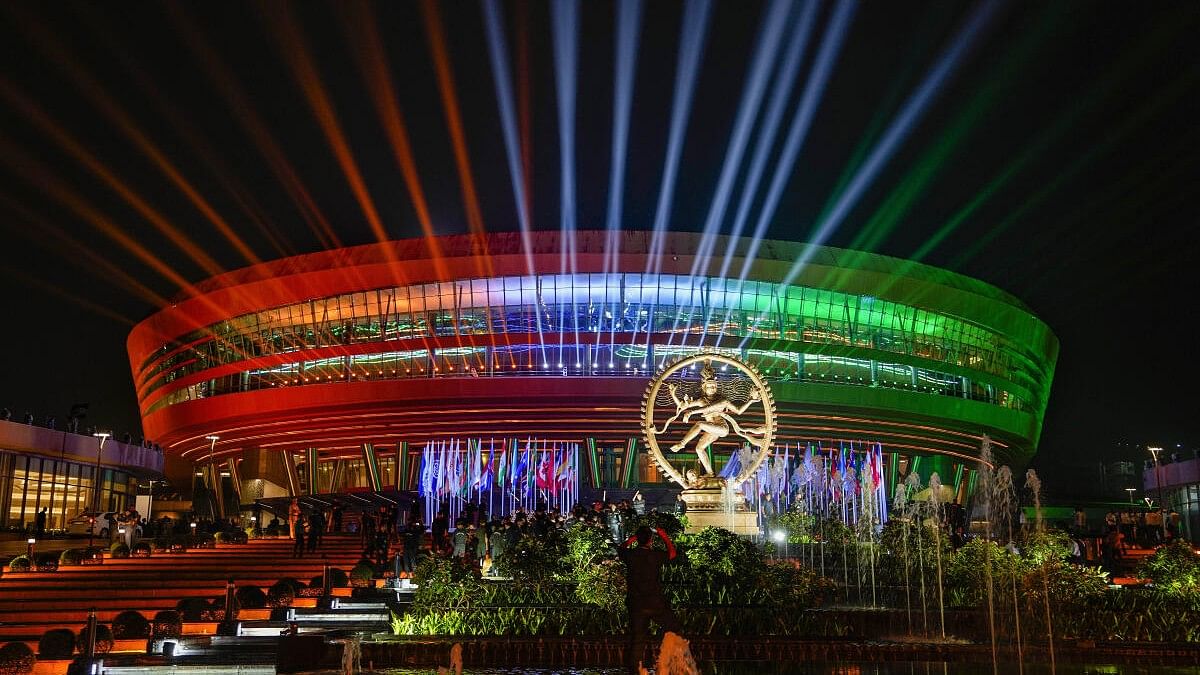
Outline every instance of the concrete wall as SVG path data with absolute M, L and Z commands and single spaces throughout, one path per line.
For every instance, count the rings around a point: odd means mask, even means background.
M 128 444 L 109 438 L 104 443 L 103 452 L 100 452 L 100 439 L 90 435 L 77 434 L 9 421 L 0 421 L 0 451 L 34 454 L 86 464 L 95 464 L 98 458 L 101 465 L 110 468 L 117 468 L 141 475 L 151 474 L 158 475 L 163 471 L 163 456 L 160 452 L 134 444 Z

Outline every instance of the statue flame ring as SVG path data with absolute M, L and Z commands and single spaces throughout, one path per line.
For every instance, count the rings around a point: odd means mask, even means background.
M 671 480 L 686 488 L 693 486 L 681 471 L 670 463 L 659 444 L 659 437 L 665 433 L 672 423 L 692 409 L 691 416 L 712 409 L 712 405 L 705 406 L 709 400 L 728 400 L 719 394 L 715 399 L 705 399 L 699 402 L 685 394 L 682 400 L 678 397 L 678 384 L 684 380 L 667 381 L 695 364 L 704 364 L 701 382 L 716 381 L 712 363 L 727 366 L 743 374 L 750 385 L 750 395 L 740 409 L 730 401 L 728 411 L 711 413 L 719 419 L 716 424 L 732 429 L 745 439 L 744 431 L 753 438 L 751 456 L 738 472 L 724 481 L 730 488 L 735 488 L 755 474 L 772 449 L 777 426 L 776 406 L 770 388 L 755 367 L 735 357 L 715 352 L 701 352 L 677 360 L 664 367 L 649 384 L 643 398 L 642 411 L 642 435 L 652 459 Z M 763 423 L 748 431 L 740 428 L 737 417 L 760 405 Z M 670 391 L 676 409 L 657 403 L 664 388 Z M 656 420 L 656 407 L 666 413 L 663 428 L 659 430 Z M 718 388 L 728 388 L 729 381 L 718 381 Z M 701 477 L 711 480 L 716 476 L 708 475 Z

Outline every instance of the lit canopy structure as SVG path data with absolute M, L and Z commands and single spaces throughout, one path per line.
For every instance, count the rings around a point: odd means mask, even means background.
M 621 232 L 618 256 L 604 253 L 605 232 L 578 232 L 570 266 L 564 260 L 559 231 L 535 233 L 530 257 L 521 250 L 520 235 L 454 236 L 359 246 L 288 258 L 237 270 L 203 282 L 189 295 L 136 325 L 127 343 L 146 433 L 183 466 L 273 451 L 320 459 L 357 456 L 364 442 L 392 448 L 455 435 L 620 443 L 638 436 L 638 407 L 648 378 L 661 364 L 702 349 L 726 350 L 757 366 L 771 384 L 779 410 L 778 440 L 787 443 L 857 441 L 880 443 L 891 454 L 973 459 L 986 433 L 999 460 L 1020 465 L 1035 451 L 1059 346 L 1051 330 L 1015 297 L 985 283 L 926 265 L 865 253 L 779 241 L 762 242 L 743 280 L 719 277 L 720 260 L 696 263 L 700 235 L 668 232 L 660 256 L 651 256 L 651 232 Z M 731 252 L 737 270 L 751 240 L 721 239 L 714 250 Z M 810 261 L 786 288 L 779 283 L 801 257 Z

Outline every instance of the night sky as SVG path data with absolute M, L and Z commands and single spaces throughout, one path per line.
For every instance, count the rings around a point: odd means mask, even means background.
M 370 243 L 375 238 L 304 89 L 322 90 L 390 238 L 419 236 L 420 224 L 364 73 L 371 26 L 379 38 L 433 223 L 440 234 L 467 232 L 467 213 L 423 8 L 418 3 L 53 3 L 7 3 L 0 12 L 0 223 L 5 316 L 0 407 L 63 419 L 73 403 L 90 403 L 88 423 L 141 435 L 124 340 L 131 326 L 188 282 L 248 264 L 247 252 L 263 260 L 322 249 L 330 239 L 309 223 L 319 210 L 343 245 Z M 926 249 L 923 261 L 981 279 L 1021 297 L 1057 333 L 1062 348 L 1037 460 L 1051 491 L 1075 481 L 1063 467 L 1119 453 L 1118 442 L 1197 445 L 1196 279 L 1200 132 L 1200 6 L 1194 3 L 1013 2 L 999 6 L 826 243 L 906 258 Z M 874 2 L 858 6 L 767 236 L 804 241 L 851 174 L 882 139 L 979 4 Z M 681 159 L 671 229 L 701 231 L 721 168 L 767 5 L 730 0 L 713 5 Z M 488 232 L 518 229 L 481 4 L 455 2 L 437 6 L 482 219 Z M 622 220 L 625 230 L 652 227 L 666 152 L 683 4 L 657 0 L 645 4 L 638 46 Z M 613 121 L 615 5 L 588 1 L 581 6 L 575 124 L 578 227 L 603 229 L 607 216 Z M 560 227 L 560 135 L 549 3 L 503 4 L 513 82 L 527 84 L 528 124 L 535 230 Z M 823 4 L 789 96 L 780 145 L 836 5 Z M 212 221 L 226 223 L 247 245 L 240 251 Z M 172 228 L 199 248 L 188 252 L 163 233 Z M 159 269 L 134 252 L 139 247 L 162 263 Z M 301 77 L 307 62 L 317 78 Z

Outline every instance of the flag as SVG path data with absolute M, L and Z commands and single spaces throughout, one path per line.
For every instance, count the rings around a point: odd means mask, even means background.
M 480 490 L 483 474 L 482 453 L 481 440 L 475 441 L 475 454 L 471 472 L 471 479 L 470 488 L 476 490 Z
M 494 439 L 490 439 L 489 452 L 484 462 L 481 474 L 479 491 L 483 491 L 491 488 L 494 469 L 494 463 L 495 459 L 494 452 Z
M 427 496 L 431 494 L 433 473 L 431 445 L 427 443 L 422 454 L 421 463 L 419 471 L 420 479 L 420 492 L 421 496 Z
M 503 490 L 506 484 L 506 479 L 508 475 L 508 462 L 507 443 L 505 443 L 502 450 L 502 453 L 496 465 L 496 485 L 500 486 Z
M 535 486 L 540 489 L 552 490 L 554 485 L 553 476 L 553 460 L 550 453 L 543 451 L 543 456 L 536 469 Z
M 518 459 L 514 452 L 514 460 L 516 464 L 512 477 L 512 482 L 515 489 L 518 482 L 522 480 L 523 474 L 528 472 L 530 447 L 528 441 L 524 451 Z

